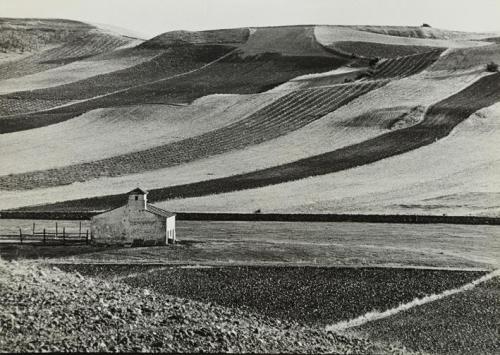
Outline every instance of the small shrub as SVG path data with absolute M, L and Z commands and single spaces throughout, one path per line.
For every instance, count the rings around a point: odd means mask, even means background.
M 371 58 L 369 62 L 369 66 L 372 67 L 373 67 L 379 62 L 380 58 L 376 57 L 372 58 Z
M 430 24 L 424 23 L 423 22 L 422 27 L 429 27 L 429 28 L 432 26 L 428 25 Z
M 498 72 L 498 64 L 494 62 L 491 62 L 486 65 L 486 70 L 489 72 Z

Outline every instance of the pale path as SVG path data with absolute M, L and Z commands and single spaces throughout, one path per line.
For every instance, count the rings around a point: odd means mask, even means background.
M 424 298 L 417 298 L 410 302 L 382 312 L 376 311 L 369 312 L 359 317 L 346 321 L 339 322 L 326 327 L 326 331 L 342 331 L 351 328 L 363 325 L 369 322 L 378 320 L 392 316 L 406 310 L 442 299 L 452 295 L 464 292 L 472 289 L 480 284 L 500 276 L 500 268 L 490 273 L 459 288 L 447 290 L 439 294 L 435 294 L 423 297 Z

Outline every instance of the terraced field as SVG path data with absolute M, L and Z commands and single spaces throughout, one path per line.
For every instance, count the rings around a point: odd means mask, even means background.
M 366 84 L 343 85 L 293 92 L 281 97 L 269 105 L 244 119 L 217 130 L 178 142 L 104 160 L 56 169 L 0 177 L 0 187 L 4 189 L 12 189 L 16 190 L 63 185 L 105 176 L 116 176 L 163 168 L 180 164 L 233 150 L 240 149 L 272 139 L 296 130 L 316 120 L 361 95 L 385 84 L 385 82 L 370 82 Z

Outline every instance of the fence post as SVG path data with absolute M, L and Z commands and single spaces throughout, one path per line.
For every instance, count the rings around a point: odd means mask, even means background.
M 35 234 L 35 222 L 33 222 L 33 232 L 32 233 L 34 237 Z
M 63 245 L 65 245 L 65 227 L 63 227 L 63 232 L 62 237 L 63 241 Z
M 57 238 L 58 234 L 58 226 L 57 222 L 55 223 L 56 225 L 55 237 Z
M 43 244 L 46 244 L 46 231 L 44 227 L 43 232 Z
M 86 231 L 86 243 L 88 246 L 89 242 L 89 239 L 88 228 Z
M 20 243 L 22 244 L 23 243 L 23 239 L 22 232 L 21 228 L 19 228 L 20 238 Z
M 79 239 L 81 237 L 81 233 L 82 223 L 80 220 L 79 225 Z

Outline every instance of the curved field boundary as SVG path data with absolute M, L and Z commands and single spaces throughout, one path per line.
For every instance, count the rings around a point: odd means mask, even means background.
M 275 27 L 266 27 L 254 28 L 247 42 L 240 47 L 243 56 L 252 56 L 270 52 L 274 53 L 278 53 L 285 56 L 303 56 L 307 57 L 318 56 L 333 57 L 334 53 L 326 50 L 322 45 L 317 42 L 314 32 L 316 26 L 277 26 Z
M 103 95 L 71 105 L 45 111 L 8 117 L 0 120 L 0 134 L 35 128 L 64 121 L 82 114 L 93 109 L 136 104 L 157 103 L 166 103 L 171 104 L 188 103 L 200 97 L 212 94 L 248 94 L 264 92 L 295 77 L 306 74 L 331 70 L 345 64 L 347 60 L 334 57 L 293 57 L 276 54 L 265 54 L 255 57 L 242 58 L 239 53 L 233 51 L 211 62 L 193 70 Z
M 123 98 L 120 95 L 129 91 L 136 90 L 163 82 L 196 72 L 216 63 L 224 58 L 224 56 L 218 58 L 213 61 L 191 70 L 175 74 L 171 76 L 140 84 L 132 87 L 128 87 L 105 94 L 93 97 L 89 99 L 82 100 L 74 104 L 70 103 L 64 104 L 58 107 L 27 114 L 0 117 L 0 134 L 2 134 L 37 128 L 65 121 L 95 109 L 108 107 L 109 106 L 114 106 L 110 104 L 106 105 L 104 100 L 110 96 L 114 98 L 110 101 L 117 104 L 128 105 L 137 103 L 133 100 L 126 101 L 127 97 Z M 137 100 L 140 104 L 140 100 Z
M 142 84 L 148 84 L 175 75 L 196 69 L 225 55 L 235 48 L 231 47 L 221 46 L 177 46 L 159 53 L 152 59 L 123 70 L 113 72 L 58 86 L 43 89 L 20 92 L 0 96 L 0 115 L 10 115 L 48 110 L 76 100 L 90 100 L 109 94 L 117 93 L 121 90 L 136 87 Z M 131 51 L 139 54 L 143 51 L 133 50 Z M 151 51 L 144 51 L 149 54 Z M 13 100 L 17 105 L 12 104 Z
M 2 95 L 30 90 L 37 90 L 60 86 L 87 79 L 87 78 L 99 76 L 113 72 L 121 71 L 125 69 L 134 67 L 144 62 L 149 61 L 159 54 L 153 51 L 141 51 L 126 49 L 119 49 L 112 51 L 116 56 L 101 56 L 93 57 L 89 60 L 78 61 L 41 72 L 15 78 L 8 79 L 0 81 L 0 94 Z
M 382 312 L 378 311 L 372 311 L 353 319 L 347 321 L 343 321 L 327 326 L 325 330 L 336 332 L 344 331 L 350 328 L 357 327 L 372 321 L 383 319 L 397 314 L 415 307 L 429 303 L 460 293 L 471 290 L 477 286 L 496 277 L 500 277 L 500 270 L 496 270 L 460 287 L 444 291 L 443 293 L 429 295 L 422 298 L 416 298 L 408 303 L 402 304 L 394 308 Z
M 490 36 L 496 34 L 485 32 L 486 33 L 474 32 L 466 32 L 442 29 L 432 27 L 414 26 L 389 26 L 360 25 L 356 26 L 348 26 L 357 30 L 392 36 L 412 38 L 430 39 L 475 40 L 487 41 Z
M 1 175 L 14 174 L 55 168 L 99 160 L 155 147 L 179 141 L 221 128 L 244 118 L 264 107 L 286 92 L 271 94 L 239 95 L 215 95 L 202 98 L 187 106 L 159 105 L 145 105 L 116 107 L 91 111 L 71 120 L 31 130 L 21 131 L 3 135 L 0 139 L 0 157 Z M 131 132 L 140 132 L 140 134 L 131 134 Z
M 248 117 L 220 129 L 181 141 L 141 151 L 92 162 L 80 164 L 59 168 L 25 173 L 0 177 L 0 188 L 7 190 L 29 189 L 43 187 L 48 187 L 69 184 L 107 176 L 118 176 L 169 167 L 223 153 L 233 150 L 243 149 L 286 134 L 301 128 L 335 110 L 352 100 L 367 92 L 386 84 L 385 81 L 310 89 L 293 92 L 279 98 L 267 106 Z
M 386 44 L 370 42 L 352 41 L 341 41 L 335 43 L 327 48 L 343 53 L 347 55 L 353 54 L 357 56 L 368 58 L 376 57 L 387 58 L 394 58 L 418 54 L 428 52 L 433 49 L 433 47 L 425 46 L 400 45 L 392 44 Z
M 498 63 L 500 62 L 500 44 L 493 44 L 488 46 L 471 48 L 453 49 L 447 50 L 433 65 L 429 67 L 429 71 L 452 71 L 475 68 L 482 67 L 483 71 L 486 65 L 492 61 Z
M 162 201 L 175 198 L 182 198 L 202 196 L 256 188 L 301 179 L 312 176 L 323 175 L 374 162 L 392 156 L 404 153 L 432 143 L 448 135 L 453 129 L 457 125 L 479 109 L 489 106 L 500 100 L 500 72 L 483 77 L 462 91 L 430 107 L 423 121 L 415 126 L 384 134 L 372 139 L 327 153 L 304 159 L 291 163 L 249 173 L 194 183 L 174 186 L 152 190 L 149 196 L 151 201 Z M 69 209 L 82 210 L 99 210 L 121 205 L 127 196 L 119 194 L 57 203 L 36 208 L 40 210 L 65 210 Z
M 378 33 L 369 32 L 346 27 L 321 25 L 323 26 L 316 26 L 314 33 L 316 38 L 320 44 L 330 47 L 335 46 L 335 42 L 343 42 L 347 41 L 362 42 L 393 45 L 421 46 L 447 48 L 457 48 L 481 46 L 489 45 L 490 43 L 482 41 L 467 40 L 461 39 L 444 39 L 426 38 L 404 37 Z
M 72 62 L 88 58 L 95 55 L 118 48 L 133 40 L 125 37 L 119 37 L 107 35 L 89 33 L 82 39 L 74 40 L 74 41 L 24 58 L 19 60 L 6 63 L 0 66 L 0 80 L 8 79 L 32 74 L 68 64 Z
M 438 60 L 443 50 L 437 49 L 438 50 L 429 51 L 424 53 L 408 56 L 384 60 L 374 67 L 374 74 L 370 77 L 374 79 L 393 78 L 400 78 L 416 74 L 424 70 Z

